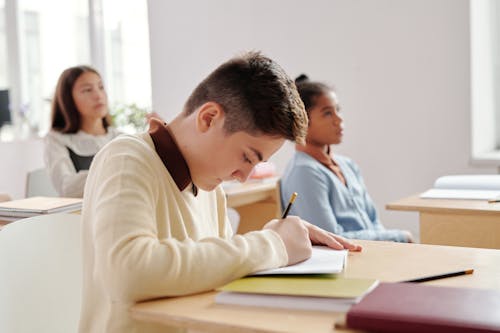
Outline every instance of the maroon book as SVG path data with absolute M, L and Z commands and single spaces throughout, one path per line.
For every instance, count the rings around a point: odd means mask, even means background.
M 500 291 L 467 288 L 445 287 L 413 283 L 380 283 L 378 287 L 368 294 L 357 304 L 351 307 L 346 316 L 346 323 L 349 328 L 367 330 L 372 332 L 445 333 L 452 332 L 456 333 L 495 332 L 500 332 Z

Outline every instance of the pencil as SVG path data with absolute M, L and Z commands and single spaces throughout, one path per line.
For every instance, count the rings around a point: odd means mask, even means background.
M 406 282 L 417 283 L 430 281 L 440 279 L 464 275 L 472 274 L 474 270 L 473 269 L 470 269 L 466 270 L 454 272 L 443 274 L 425 277 L 409 280 L 403 281 L 401 282 Z
M 297 192 L 294 192 L 291 196 L 288 204 L 285 210 L 282 215 L 282 219 L 286 218 L 291 208 L 291 207 L 297 196 L 298 195 Z

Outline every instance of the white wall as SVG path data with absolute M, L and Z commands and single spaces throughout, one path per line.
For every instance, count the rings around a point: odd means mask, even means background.
M 467 0 L 337 0 L 283 1 L 255 0 L 251 1 L 215 0 L 203 2 L 194 0 L 174 1 L 149 0 L 152 67 L 153 107 L 168 120 L 181 110 L 184 101 L 196 84 L 220 63 L 243 50 L 258 49 L 276 60 L 293 76 L 304 72 L 314 79 L 326 81 L 335 85 L 343 107 L 346 127 L 344 141 L 336 150 L 353 158 L 360 166 L 371 195 L 377 204 L 385 226 L 418 230 L 417 213 L 390 212 L 384 209 L 385 203 L 428 189 L 439 175 L 461 173 L 495 173 L 493 168 L 472 168 L 469 162 L 470 141 L 469 4 Z M 292 150 L 288 144 L 276 161 L 281 171 Z
M 299 1 L 255 0 L 251 1 L 217 0 L 202 2 L 191 0 L 177 2 L 149 0 L 152 68 L 153 103 L 154 109 L 168 119 L 177 114 L 188 94 L 200 80 L 219 64 L 242 50 L 257 49 L 277 60 L 293 77 L 305 71 L 312 78 L 335 84 L 343 107 L 346 126 L 344 142 L 336 150 L 353 158 L 361 167 L 370 192 L 376 203 L 383 221 L 388 226 L 417 230 L 417 214 L 385 211 L 384 206 L 387 202 L 428 189 L 439 175 L 455 173 L 495 173 L 494 168 L 474 168 L 469 165 L 470 133 L 469 15 L 468 1 L 464 0 L 321 0 Z M 23 197 L 27 172 L 43 165 L 41 140 L 0 143 L 0 192 L 6 192 L 15 198 Z M 287 145 L 274 159 L 281 171 L 292 151 L 292 145 Z

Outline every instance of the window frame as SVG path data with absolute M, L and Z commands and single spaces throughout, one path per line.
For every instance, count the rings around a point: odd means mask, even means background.
M 471 80 L 470 84 L 471 98 L 471 150 L 470 155 L 471 163 L 475 165 L 492 166 L 500 166 L 500 95 L 495 93 L 500 87 L 500 69 L 494 62 L 495 56 L 500 56 L 500 43 L 494 44 L 500 35 L 500 6 L 496 4 L 497 14 L 493 11 L 495 4 L 492 0 L 470 0 L 470 62 Z
M 36 119 L 26 121 L 22 116 L 22 98 L 26 93 L 27 86 L 23 86 L 23 71 L 27 70 L 21 60 L 23 44 L 21 26 L 22 20 L 20 8 L 20 0 L 4 0 L 5 4 L 4 13 L 7 56 L 7 85 L 9 90 L 10 104 L 10 109 L 12 124 L 12 133 L 5 136 L 0 130 L 0 142 L 22 140 L 34 136 L 38 137 L 41 133 L 30 133 L 26 138 L 26 135 L 18 133 L 17 129 L 28 124 L 33 121 L 38 123 Z M 104 0 L 85 0 L 88 7 L 88 39 L 89 43 L 90 63 L 100 74 L 104 82 L 108 82 L 108 78 L 113 73 L 107 73 L 106 62 L 109 51 L 106 50 L 106 33 L 105 18 L 103 10 L 104 6 Z M 108 83 L 108 88 L 112 88 Z

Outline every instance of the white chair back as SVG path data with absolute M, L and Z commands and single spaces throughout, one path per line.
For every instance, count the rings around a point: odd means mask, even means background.
M 76 214 L 64 214 L 42 215 L 16 221 L 5 226 L 0 232 L 0 332 L 33 333 L 58 333 L 77 332 L 81 305 L 82 263 L 81 255 L 80 224 L 81 216 Z
M 240 216 L 237 210 L 233 208 L 229 207 L 227 209 L 227 213 L 233 232 L 233 234 L 236 234 L 239 226 L 240 220 Z
M 54 187 L 52 183 L 49 175 L 46 168 L 41 168 L 28 172 L 26 182 L 26 187 L 25 196 L 28 197 L 39 196 L 58 197 L 59 194 Z

